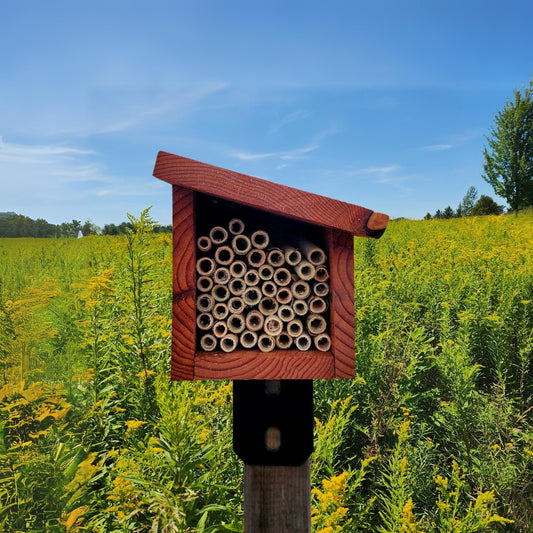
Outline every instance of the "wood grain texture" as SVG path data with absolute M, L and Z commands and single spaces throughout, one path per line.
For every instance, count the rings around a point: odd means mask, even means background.
M 305 352 L 290 350 L 281 350 L 268 353 L 252 350 L 238 350 L 230 353 L 216 352 L 197 352 L 195 360 L 195 379 L 234 379 L 238 380 L 259 379 L 330 379 L 335 377 L 333 356 L 330 352 L 310 351 Z
M 178 380 L 194 380 L 194 360 L 196 344 L 196 313 L 195 266 L 196 262 L 194 218 L 194 193 L 190 190 L 173 185 L 173 304 L 172 339 L 171 378 Z
M 156 177 L 171 184 L 214 196 L 302 221 L 348 232 L 354 235 L 379 238 L 387 226 L 376 228 L 376 221 L 370 223 L 372 227 L 367 226 L 374 212 L 366 208 L 321 196 L 206 164 L 165 152 L 159 152 L 153 174 Z M 383 226 L 383 215 L 378 225 Z
M 309 533 L 311 529 L 311 498 L 310 463 L 308 459 L 304 464 L 298 467 L 282 466 L 266 466 L 244 465 L 244 533 Z
M 329 240 L 330 280 L 330 289 L 331 299 L 330 314 L 332 346 L 331 350 L 334 356 L 335 367 L 334 372 L 334 378 L 355 378 L 354 324 L 354 271 L 353 248 L 353 238 L 351 234 L 331 229 Z

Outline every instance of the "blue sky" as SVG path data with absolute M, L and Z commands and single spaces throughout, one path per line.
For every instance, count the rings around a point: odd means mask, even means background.
M 94 0 L 90 2 L 6 0 L 0 9 L 0 209 L 55 222 L 89 219 L 98 225 L 118 223 L 152 205 L 152 216 L 164 225 L 171 222 L 171 187 L 151 176 L 159 149 L 366 207 L 397 217 L 422 218 L 424 214 L 449 205 L 456 207 L 470 185 L 494 197 L 492 189 L 482 180 L 482 151 L 495 113 L 516 90 L 525 86 L 533 74 L 533 4 L 530 0 L 362 1 L 176 1 Z

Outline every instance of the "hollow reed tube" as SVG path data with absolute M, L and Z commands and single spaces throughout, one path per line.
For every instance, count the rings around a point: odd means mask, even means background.
M 241 278 L 234 278 L 229 281 L 228 287 L 230 292 L 235 296 L 239 296 L 243 294 L 246 289 L 246 285 L 243 279 Z
M 287 333 L 292 337 L 296 337 L 300 336 L 303 332 L 303 326 L 301 320 L 297 319 L 292 319 L 287 325 Z
M 265 281 L 263 284 L 261 289 L 263 294 L 268 297 L 275 297 L 277 293 L 278 289 L 275 283 L 271 281 Z
M 276 346 L 274 337 L 270 336 L 266 334 L 261 334 L 258 339 L 258 347 L 260 351 L 265 352 L 271 352 L 275 347 Z
M 200 251 L 205 252 L 209 251 L 210 250 L 212 246 L 212 242 L 210 238 L 206 236 L 200 236 L 197 240 L 197 247 Z
M 302 255 L 300 251 L 292 246 L 284 246 L 283 249 L 286 263 L 291 266 L 295 266 L 299 264 L 302 259 Z
M 304 333 L 297 337 L 296 336 L 295 343 L 297 348 L 302 351 L 306 351 L 309 350 L 312 344 L 310 336 Z
M 213 308 L 214 302 L 214 298 L 209 294 L 201 294 L 197 299 L 196 303 L 196 307 L 198 311 L 207 313 L 208 312 Z
M 299 242 L 299 249 L 301 249 L 304 256 L 309 262 L 316 266 L 324 264 L 326 261 L 326 255 L 324 251 L 319 247 L 309 241 L 304 239 Z
M 215 320 L 223 320 L 228 316 L 229 312 L 227 304 L 220 302 L 216 302 L 218 303 L 215 303 L 212 309 L 213 316 Z
M 258 230 L 253 232 L 251 236 L 251 240 L 252 244 L 255 248 L 262 249 L 266 248 L 269 244 L 270 240 L 269 236 L 267 232 L 262 230 Z
M 295 267 L 295 271 L 299 278 L 303 280 L 310 280 L 314 278 L 316 271 L 316 269 L 314 265 L 307 261 L 302 261 Z
M 205 334 L 200 340 L 200 344 L 201 348 L 205 351 L 212 351 L 216 349 L 217 344 L 217 340 L 215 336 L 209 333 Z
M 228 317 L 227 322 L 228 330 L 232 333 L 237 334 L 242 332 L 245 328 L 245 319 L 244 315 L 240 314 L 232 314 Z
M 241 219 L 237 218 L 234 218 L 230 220 L 228 224 L 228 228 L 231 234 L 236 235 L 243 233 L 245 228 L 245 224 L 244 223 Z
M 285 322 L 289 322 L 294 319 L 295 315 L 294 311 L 291 306 L 285 304 L 280 306 L 277 313 L 281 320 Z
M 229 267 L 230 273 L 232 277 L 239 278 L 243 277 L 247 270 L 247 265 L 242 261 L 239 260 L 232 262 Z
M 293 295 L 296 299 L 306 299 L 309 295 L 311 291 L 311 288 L 308 282 L 301 280 L 297 280 L 299 281 L 294 282 L 291 287 L 291 291 Z
M 261 290 L 257 287 L 248 287 L 244 292 L 242 297 L 246 305 L 252 306 L 256 305 L 261 302 Z
M 224 267 L 220 267 L 215 270 L 214 275 L 214 282 L 217 284 L 227 284 L 230 279 L 230 273 L 228 268 Z
M 245 305 L 244 300 L 240 297 L 236 296 L 232 296 L 228 301 L 228 307 L 229 311 L 233 314 L 239 314 L 243 312 L 244 310 Z
M 267 262 L 275 268 L 281 267 L 285 262 L 285 258 L 282 250 L 277 248 L 273 248 L 268 252 L 267 257 Z
M 212 258 L 207 257 L 203 257 L 198 259 L 196 263 L 196 270 L 198 274 L 207 276 L 211 275 L 214 271 L 216 267 L 215 263 Z
M 331 347 L 331 339 L 329 335 L 325 333 L 321 333 L 323 334 L 317 335 L 314 339 L 314 344 L 316 348 L 320 351 L 329 351 Z
M 308 316 L 306 321 L 307 331 L 312 335 L 317 335 L 326 331 L 327 325 L 326 320 L 321 315 L 313 314 Z
M 215 284 L 212 289 L 211 294 L 213 296 L 214 300 L 218 302 L 222 302 L 226 301 L 229 297 L 230 296 L 230 292 L 227 285 L 217 284 Z
M 264 264 L 266 260 L 266 255 L 263 249 L 255 249 L 255 248 L 248 251 L 247 258 L 249 265 L 255 268 L 258 268 Z
M 210 330 L 213 324 L 213 316 L 209 313 L 200 313 L 197 317 L 197 318 L 196 322 L 199 329 L 204 330 Z
M 242 332 L 240 336 L 240 342 L 244 349 L 250 349 L 254 347 L 257 343 L 258 337 L 257 333 L 254 331 L 247 330 L 243 332 Z
M 245 235 L 237 235 L 232 238 L 231 246 L 234 252 L 238 255 L 246 255 L 250 250 L 252 246 L 251 240 Z
M 307 302 L 304 300 L 296 300 L 294 301 L 293 302 L 292 307 L 296 315 L 301 316 L 303 316 L 307 314 L 309 309 L 308 306 Z
M 318 297 L 315 296 L 310 299 L 308 303 L 310 312 L 315 314 L 319 314 L 324 313 L 327 309 L 327 304 L 325 300 L 325 299 Z
M 278 335 L 282 332 L 283 328 L 283 323 L 280 318 L 276 315 L 270 315 L 265 318 L 264 324 L 263 328 L 266 334 L 274 337 Z
M 259 303 L 259 310 L 263 315 L 267 316 L 276 313 L 279 306 L 278 302 L 274 298 L 266 297 L 261 299 L 258 303 Z
M 215 226 L 209 231 L 209 236 L 213 244 L 220 245 L 224 243 L 228 238 L 228 232 L 221 226 Z
M 281 304 L 288 304 L 292 301 L 293 297 L 292 291 L 287 287 L 281 287 L 277 292 L 276 296 L 276 300 Z
M 264 320 L 264 316 L 260 312 L 256 310 L 251 310 L 247 315 L 245 320 L 246 328 L 252 331 L 258 331 L 263 328 Z
M 234 334 L 231 333 L 221 338 L 220 342 L 220 346 L 223 351 L 225 352 L 229 352 L 233 351 L 237 348 L 238 342 L 238 337 Z
M 213 326 L 213 333 L 217 338 L 221 338 L 227 335 L 228 331 L 227 323 L 223 320 L 222 320 L 215 322 Z
M 274 270 L 274 282 L 279 286 L 286 286 L 290 284 L 292 280 L 289 270 L 283 267 L 281 267 Z
M 229 266 L 232 262 L 234 258 L 234 253 L 232 249 L 228 246 L 221 246 L 216 249 L 215 255 L 215 259 L 218 264 L 224 266 Z
M 198 277 L 196 286 L 199 291 L 204 292 L 210 292 L 213 286 L 213 281 L 211 277 L 204 275 Z
M 274 272 L 274 268 L 269 264 L 263 264 L 258 270 L 260 278 L 265 281 L 271 280 L 273 277 Z
M 292 337 L 285 332 L 283 332 L 275 338 L 276 346 L 280 349 L 289 349 L 291 346 L 293 341 Z
M 328 271 L 326 267 L 322 265 L 317 267 L 316 268 L 314 279 L 319 282 L 324 282 L 328 280 L 330 276 Z
M 254 286 L 258 284 L 260 280 L 260 278 L 257 270 L 253 269 L 249 269 L 246 273 L 244 277 L 244 280 L 247 286 Z
M 323 282 L 319 282 L 314 285 L 313 290 L 314 294 L 319 297 L 323 297 L 329 294 L 329 285 Z

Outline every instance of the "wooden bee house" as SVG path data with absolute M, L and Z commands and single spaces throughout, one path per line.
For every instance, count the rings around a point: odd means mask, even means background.
M 214 379 L 251 380 L 346 378 L 355 377 L 354 349 L 353 236 L 379 238 L 386 228 L 388 216 L 354 205 L 280 185 L 160 151 L 154 169 L 154 176 L 171 184 L 173 192 L 173 309 L 171 378 L 178 380 Z

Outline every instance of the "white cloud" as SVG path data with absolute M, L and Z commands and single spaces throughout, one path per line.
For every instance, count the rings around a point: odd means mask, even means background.
M 255 161 L 267 159 L 294 160 L 293 159 L 301 159 L 305 154 L 309 153 L 319 148 L 319 144 L 313 144 L 309 146 L 285 151 L 256 153 L 248 152 L 233 152 L 232 155 L 238 159 L 244 161 Z
M 423 149 L 425 151 L 430 151 L 428 152 L 436 151 L 440 151 L 447 150 L 453 148 L 453 144 L 436 144 L 432 145 L 424 146 Z

